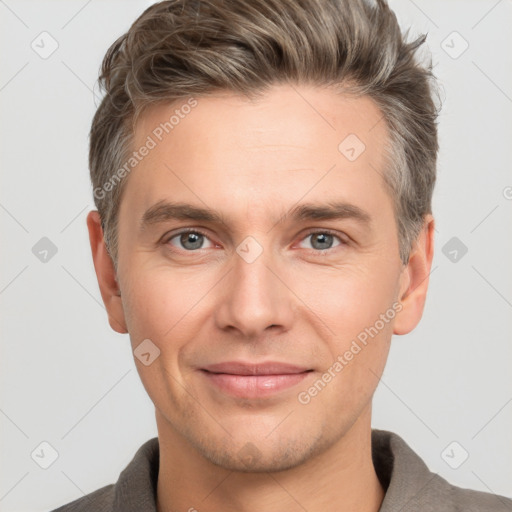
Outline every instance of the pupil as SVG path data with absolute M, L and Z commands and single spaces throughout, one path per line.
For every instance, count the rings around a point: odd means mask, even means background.
M 196 249 L 200 248 L 202 244 L 202 235 L 195 233 L 184 233 L 181 237 L 181 242 L 184 248 L 189 249 L 189 250 Z M 191 243 L 191 246 L 187 244 Z
M 320 244 L 326 244 L 329 246 L 327 247 L 317 247 L 320 249 L 329 249 L 332 244 L 332 235 L 328 234 L 318 234 L 313 237 L 317 240 L 320 239 Z

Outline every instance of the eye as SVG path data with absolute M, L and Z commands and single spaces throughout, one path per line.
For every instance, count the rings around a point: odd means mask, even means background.
M 215 244 L 209 240 L 208 235 L 196 229 L 186 229 L 172 235 L 164 239 L 163 243 L 168 244 L 180 250 L 190 252 L 196 252 L 201 249 L 205 249 L 215 247 Z M 311 239 L 310 247 L 302 247 L 307 249 L 311 249 L 315 252 L 325 252 L 338 246 L 347 244 L 347 241 L 337 234 L 327 230 L 319 230 L 308 233 L 303 239 L 303 244 L 305 240 Z M 205 246 L 205 242 L 210 245 Z
M 206 234 L 202 233 L 201 231 L 189 229 L 190 230 L 183 230 L 173 235 L 165 240 L 164 243 L 171 245 L 176 248 L 178 243 L 178 249 L 184 250 L 190 252 L 211 247 L 215 246 L 213 243 L 209 242 L 211 245 L 208 247 L 203 246 L 205 240 L 209 240 Z M 176 239 L 175 243 L 171 242 Z
M 303 240 L 311 239 L 311 245 L 313 249 L 317 252 L 326 251 L 340 245 L 346 245 L 347 242 L 337 235 L 329 231 L 324 230 L 320 231 L 309 232 Z M 336 238 L 340 242 L 336 245 L 333 244 Z

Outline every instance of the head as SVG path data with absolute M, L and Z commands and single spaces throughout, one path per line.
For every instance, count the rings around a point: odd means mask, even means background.
M 88 223 L 96 271 L 112 329 L 130 335 L 133 350 L 147 339 L 156 358 L 148 366 L 135 359 L 142 380 L 157 409 L 157 417 L 211 462 L 233 469 L 248 469 L 242 455 L 247 444 L 258 448 L 249 470 L 292 467 L 334 444 L 370 409 L 371 399 L 385 364 L 392 334 L 407 334 L 421 320 L 433 250 L 432 192 L 435 181 L 437 142 L 435 88 L 430 65 L 419 63 L 416 53 L 426 37 L 408 42 L 386 2 L 327 0 L 225 0 L 217 2 L 187 0 L 162 2 L 149 7 L 106 53 L 100 78 L 106 94 L 93 120 L 90 139 L 90 168 L 97 210 L 89 214 Z M 206 367 L 229 361 L 260 362 L 288 362 L 305 371 L 296 383 L 274 393 L 234 394 L 212 379 Z M 276 429 L 285 414 L 291 414 L 285 428 Z

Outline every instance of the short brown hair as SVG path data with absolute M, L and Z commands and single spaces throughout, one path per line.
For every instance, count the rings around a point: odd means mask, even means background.
M 251 97 L 265 92 L 270 86 L 280 83 L 306 84 L 337 87 L 342 93 L 370 96 L 382 111 L 389 132 L 389 163 L 383 177 L 390 188 L 394 201 L 402 262 L 407 263 L 411 247 L 421 228 L 425 214 L 431 213 L 431 200 L 435 182 L 438 145 L 436 119 L 439 110 L 433 98 L 437 91 L 431 63 L 421 64 L 416 57 L 416 51 L 426 39 L 425 34 L 407 43 L 408 32 L 402 34 L 395 15 L 385 0 L 201 0 L 170 0 L 157 3 L 146 9 L 125 34 L 118 38 L 107 51 L 103 61 L 99 81 L 106 94 L 96 112 L 91 126 L 89 163 L 96 207 L 101 217 L 106 246 L 117 269 L 117 231 L 119 207 L 126 178 L 115 184 L 116 173 L 130 157 L 136 120 L 149 106 L 225 90 Z

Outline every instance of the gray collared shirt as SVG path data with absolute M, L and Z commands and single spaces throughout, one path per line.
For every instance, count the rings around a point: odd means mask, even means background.
M 379 512 L 512 512 L 512 499 L 490 493 L 481 492 L 454 486 L 438 475 L 430 471 L 420 457 L 397 435 L 388 431 L 372 429 L 372 456 L 377 475 L 386 493 Z M 156 512 L 156 493 L 159 464 L 159 443 L 157 437 L 149 440 L 140 447 L 132 460 L 121 473 L 117 482 L 106 486 L 54 510 L 54 512 Z

